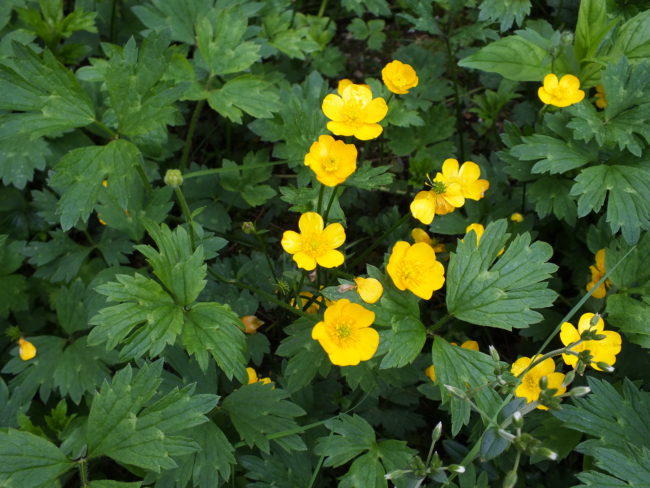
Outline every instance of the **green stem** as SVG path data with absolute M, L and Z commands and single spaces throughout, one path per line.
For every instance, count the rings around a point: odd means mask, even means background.
M 387 237 L 394 231 L 403 224 L 408 221 L 410 217 L 410 213 L 407 213 L 398 221 L 392 226 L 388 229 L 367 248 L 358 256 L 349 263 L 349 268 L 352 268 L 356 265 L 363 261 L 368 254 L 372 252 L 375 248 L 381 244 L 386 237 Z
M 323 17 L 325 11 L 328 3 L 328 0 L 322 0 L 317 16 L 318 17 Z
M 87 488 L 89 485 L 89 480 L 88 473 L 87 462 L 86 458 L 83 458 L 78 461 L 78 467 L 81 485 L 82 488 Z
M 188 162 L 192 146 L 192 142 L 193 138 L 201 112 L 205 104 L 205 99 L 201 99 L 196 105 L 191 118 L 189 128 L 186 137 L 181 158 L 180 166 L 181 170 L 186 170 Z
M 460 92 L 456 67 L 454 60 L 454 56 L 452 51 L 450 39 L 452 27 L 452 18 L 447 25 L 447 33 L 444 37 L 448 58 L 448 60 L 451 71 L 454 89 L 456 116 L 456 126 L 459 142 L 460 157 L 461 161 L 465 161 L 465 154 L 464 141 L 462 131 L 462 126 L 463 122 L 462 117 L 462 111 L 460 103 Z
M 324 223 L 324 225 L 327 225 L 328 217 L 329 213 L 334 201 L 336 194 L 338 190 L 339 186 L 335 186 L 331 194 L 323 217 Z
M 192 249 L 196 249 L 196 238 L 194 230 L 193 221 L 191 213 L 189 207 L 182 191 L 180 187 L 176 187 L 174 190 L 178 201 L 187 224 L 189 228 L 192 247 Z
M 317 204 L 317 212 L 320 216 L 322 208 L 322 203 L 324 195 L 325 185 L 320 184 L 320 186 Z
M 136 166 L 136 170 L 138 173 L 142 181 L 146 191 L 148 195 L 149 194 L 153 191 L 153 188 L 145 172 L 142 162 L 142 160 L 140 160 L 140 161 Z
M 91 125 L 97 128 L 108 138 L 114 140 L 112 139 L 116 139 L 119 137 L 118 133 L 99 121 L 95 120 Z
M 440 329 L 443 325 L 451 319 L 453 318 L 453 316 L 449 314 L 447 314 L 444 316 L 431 326 L 427 328 L 427 334 L 433 335 L 436 331 Z
M 113 0 L 112 4 L 110 22 L 110 42 L 115 43 L 117 35 L 117 23 L 116 21 L 117 17 L 117 13 L 119 0 Z
M 278 278 L 275 271 L 273 264 L 270 259 L 266 242 L 256 231 L 255 236 L 260 244 L 266 260 L 267 264 L 276 284 L 278 282 Z
M 184 179 L 206 176 L 217 174 L 226 173 L 234 171 L 238 171 L 243 168 L 236 166 L 232 166 L 234 167 L 217 168 L 195 171 L 183 174 Z M 244 169 L 246 170 L 266 168 L 266 167 L 271 166 L 282 165 L 287 163 L 287 161 L 277 161 L 273 162 L 269 162 L 261 164 L 246 165 Z

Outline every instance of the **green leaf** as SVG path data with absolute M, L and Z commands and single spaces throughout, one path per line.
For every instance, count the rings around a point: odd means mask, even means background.
M 169 29 L 172 40 L 191 45 L 195 44 L 194 26 L 199 20 L 206 17 L 214 4 L 215 0 L 153 0 L 147 4 L 133 6 L 132 10 L 141 22 L 148 28 L 157 32 Z
M 598 212 L 602 207 L 607 196 L 607 208 L 606 219 L 613 233 L 620 231 L 626 241 L 631 244 L 638 241 L 641 229 L 650 227 L 650 170 L 641 167 L 618 165 L 600 165 L 585 169 L 575 178 L 575 184 L 571 190 L 571 195 L 578 196 L 578 217 L 582 217 L 593 211 Z
M 348 462 L 356 457 L 360 454 L 371 449 L 375 443 L 376 439 L 374 430 L 370 424 L 362 417 L 355 414 L 352 416 L 342 414 L 337 417 L 327 422 L 326 425 L 334 435 L 319 438 L 315 448 L 316 455 L 326 456 L 324 465 L 330 467 L 338 467 Z
M 623 290 L 631 288 L 639 288 L 644 289 L 644 294 L 650 294 L 650 269 L 645 265 L 647 257 L 650 252 L 650 233 L 643 233 L 639 241 L 635 246 L 635 249 L 630 250 L 631 246 L 627 244 L 620 238 L 612 242 L 609 235 L 607 241 L 607 250 L 605 254 L 605 263 L 606 269 L 610 270 L 615 264 L 620 262 L 616 269 L 611 270 L 609 278 L 616 287 Z M 627 255 L 625 259 L 622 258 Z
M 422 323 L 417 319 L 409 316 L 405 317 L 396 316 L 391 320 L 392 330 L 387 339 L 388 343 L 388 352 L 380 364 L 380 368 L 397 368 L 402 367 L 414 361 L 421 351 L 426 339 L 426 329 Z
M 248 18 L 239 6 L 227 8 L 220 7 L 214 9 L 210 14 L 202 18 L 196 26 L 196 34 L 198 50 L 212 75 L 222 75 L 244 71 L 261 58 L 260 45 L 253 42 L 244 40 L 248 25 Z
M 263 204 L 276 195 L 276 191 L 270 185 L 260 184 L 268 181 L 272 174 L 273 165 L 269 162 L 268 152 L 264 151 L 246 153 L 241 166 L 234 162 L 226 159 L 222 160 L 222 167 L 232 170 L 221 175 L 220 182 L 221 186 L 225 189 L 232 192 L 239 193 L 249 206 L 258 206 Z
M 483 0 L 480 6 L 479 17 L 479 21 L 489 20 L 495 22 L 500 21 L 500 32 L 505 32 L 516 22 L 517 25 L 521 25 L 525 17 L 530 13 L 531 5 L 530 0 Z
M 645 296 L 638 300 L 629 296 L 621 294 L 616 294 L 608 297 L 606 310 L 607 314 L 607 321 L 615 326 L 625 335 L 627 339 L 644 347 L 647 347 L 650 336 L 650 327 L 647 320 L 648 314 L 650 314 L 650 297 Z
M 574 48 L 576 57 L 579 60 L 592 58 L 597 51 L 604 37 L 613 25 L 607 22 L 606 0 L 583 0 L 580 4 L 578 15 L 578 19 L 576 27 Z
M 498 393 L 492 388 L 487 386 L 495 379 L 494 371 L 497 365 L 490 355 L 452 345 L 439 336 L 435 336 L 432 350 L 432 362 L 435 367 L 437 382 L 441 385 L 440 389 L 443 399 L 450 402 L 452 418 L 452 432 L 454 436 L 460 431 L 461 427 L 469 422 L 471 410 L 469 403 L 453 396 L 447 391 L 444 385 L 449 385 L 467 392 L 469 397 L 488 415 L 496 413 L 500 405 L 501 399 Z
M 253 75 L 243 75 L 226 82 L 220 89 L 209 92 L 207 99 L 210 106 L 216 111 L 236 123 L 242 123 L 242 110 L 256 118 L 269 118 L 280 109 L 280 100 L 276 89 L 273 84 Z
M 338 487 L 341 488 L 354 488 L 363 486 L 369 488 L 384 488 L 388 485 L 384 477 L 385 472 L 378 458 L 370 452 L 355 459 L 346 475 L 342 477 Z
M 488 224 L 478 246 L 476 242 L 476 233 L 470 232 L 458 245 L 455 253 L 451 253 L 446 282 L 447 290 L 446 300 L 448 312 L 456 318 L 475 324 L 506 329 L 523 328 L 542 320 L 542 315 L 532 309 L 550 307 L 556 296 L 555 292 L 547 288 L 547 281 L 558 266 L 548 262 L 552 254 L 552 247 L 543 242 L 536 242 L 531 245 L 531 236 L 527 233 L 517 235 L 507 247 L 502 256 L 498 256 L 507 238 L 506 232 L 507 224 L 504 219 Z
M 505 78 L 516 81 L 534 81 L 539 82 L 550 70 L 550 58 L 546 50 L 522 36 L 516 35 L 503 38 L 489 44 L 473 54 L 462 59 L 457 63 L 462 67 L 497 73 Z
M 624 56 L 635 61 L 641 61 L 650 57 L 650 11 L 646 10 L 638 14 L 623 24 L 619 30 L 613 46 L 609 54 L 614 59 Z
M 574 400 L 575 405 L 564 405 L 561 410 L 552 412 L 554 416 L 564 422 L 565 426 L 586 434 L 591 438 L 578 445 L 577 451 L 593 457 L 596 467 L 628 483 L 622 485 L 610 484 L 605 486 L 642 486 L 650 475 L 649 465 L 650 457 L 650 427 L 645 420 L 650 414 L 650 393 L 640 391 L 629 379 L 624 380 L 622 395 L 609 382 L 587 377 L 592 392 L 589 396 Z M 615 483 L 619 481 L 592 471 L 577 476 L 583 481 L 608 479 Z M 585 486 L 603 486 L 588 484 Z
M 305 415 L 304 410 L 297 405 L 287 400 L 289 394 L 285 391 L 274 387 L 270 384 L 257 383 L 244 385 L 230 394 L 222 403 L 222 407 L 229 415 L 232 423 L 244 442 L 250 447 L 256 446 L 264 452 L 269 453 L 269 436 L 282 432 L 297 429 L 298 425 L 293 418 Z M 296 434 L 274 438 L 285 450 L 305 450 L 306 446 L 300 437 Z
M 124 482 L 109 480 L 94 480 L 89 483 L 89 488 L 140 488 L 142 483 L 140 482 Z
M 6 137 L 0 137 L 0 177 L 5 185 L 12 185 L 20 189 L 24 188 L 27 182 L 32 182 L 35 170 L 43 170 L 46 166 L 46 158 L 50 156 L 51 152 L 49 146 L 45 140 L 41 138 L 34 138 L 27 134 L 13 134 Z M 0 126 L 3 126 L 3 120 L 11 119 L 12 115 L 0 116 Z
M 129 180 L 137 177 L 134 168 L 139 165 L 142 157 L 140 152 L 134 144 L 123 139 L 116 139 L 103 146 L 91 146 L 74 149 L 66 154 L 57 165 L 50 179 L 50 184 L 61 196 L 57 206 L 57 213 L 60 217 L 63 230 L 68 230 L 74 226 L 80 221 L 86 223 L 96 204 L 101 192 L 106 191 L 114 195 L 126 209 L 127 203 L 127 195 L 122 190 Z M 102 181 L 110 177 L 111 183 L 106 189 L 102 186 Z
M 529 186 L 527 192 L 527 196 L 530 202 L 534 204 L 536 212 L 540 218 L 544 218 L 552 213 L 557 218 L 563 220 L 574 227 L 577 216 L 577 208 L 575 200 L 570 197 L 570 192 L 573 185 L 573 181 L 559 177 L 542 177 Z
M 394 180 L 394 174 L 390 172 L 391 166 L 387 165 L 381 166 L 373 166 L 369 161 L 364 161 L 362 165 L 345 181 L 345 185 L 367 190 L 373 190 L 390 185 Z
M 490 427 L 485 432 L 481 440 L 480 451 L 481 460 L 490 460 L 496 458 L 506 450 L 510 445 L 511 441 L 499 435 L 498 429 L 494 427 Z
M 594 148 L 583 143 L 568 141 L 540 134 L 536 134 L 531 136 L 522 138 L 523 144 L 514 146 L 510 150 L 513 155 L 521 160 L 530 161 L 537 161 L 531 169 L 531 173 L 539 173 L 560 174 L 583 166 L 598 159 L 598 153 Z
M 52 282 L 68 282 L 74 279 L 77 275 L 83 263 L 92 250 L 92 248 L 80 245 L 75 242 L 64 232 L 59 229 L 50 233 L 51 240 L 44 242 L 31 241 L 24 249 L 23 253 L 28 258 L 28 262 L 36 267 L 35 277 L 43 278 Z
M 4 488 L 48 488 L 61 487 L 57 478 L 72 468 L 76 465 L 64 455 L 59 448 L 47 440 L 30 433 L 10 429 L 0 432 L 0 482 Z
M 213 395 L 192 395 L 193 387 L 189 386 L 179 390 L 175 389 L 152 402 L 161 382 L 162 360 L 152 364 L 145 363 L 134 375 L 130 365 L 117 372 L 110 383 L 105 382 L 92 401 L 87 422 L 86 433 L 89 458 L 107 456 L 118 462 L 158 472 L 175 467 L 176 463 L 172 458 L 181 440 L 183 447 L 178 454 L 185 454 L 198 450 L 198 444 L 177 435 L 208 421 L 204 415 L 215 406 L 217 397 Z
M 364 14 L 367 11 L 377 16 L 387 16 L 391 15 L 390 8 L 386 0 L 342 0 L 341 5 L 347 10 L 355 13 L 360 16 Z

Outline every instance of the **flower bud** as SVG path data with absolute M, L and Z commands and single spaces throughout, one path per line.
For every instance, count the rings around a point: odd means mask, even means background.
M 512 422 L 514 427 L 518 429 L 522 428 L 524 423 L 523 415 L 522 415 L 521 411 L 518 410 L 513 413 L 512 418 Z
M 550 449 L 544 447 L 540 447 L 535 449 L 534 449 L 533 453 L 546 459 L 552 461 L 556 461 L 558 457 L 558 453 Z
M 453 465 L 449 465 L 446 469 L 449 471 L 460 474 L 463 474 L 466 470 L 464 466 L 456 464 L 451 464 Z
M 29 341 L 25 340 L 22 336 L 18 339 L 19 349 L 19 355 L 22 360 L 25 361 L 33 359 L 36 355 L 37 351 L 36 347 Z
M 438 423 L 435 427 L 432 432 L 432 442 L 436 442 L 440 439 L 442 432 L 442 422 L 438 422 Z
M 244 233 L 249 235 L 251 234 L 255 234 L 256 232 L 256 228 L 254 222 L 249 221 L 245 221 L 244 223 L 243 221 L 241 228 Z
M 601 369 L 601 370 L 606 372 L 611 373 L 615 371 L 615 368 L 612 366 L 606 363 L 602 362 L 598 361 L 600 362 L 596 362 L 596 366 Z
M 265 322 L 261 320 L 254 315 L 247 315 L 239 318 L 245 326 L 244 332 L 247 334 L 255 334 L 258 328 L 262 326 Z
M 568 397 L 569 396 L 577 398 L 584 396 L 590 393 L 591 391 L 590 387 L 584 386 L 573 387 L 568 393 Z
M 164 183 L 169 186 L 173 188 L 177 188 L 181 186 L 183 182 L 183 177 L 181 171 L 177 169 L 168 169 L 164 177 Z
M 545 375 L 541 377 L 539 381 L 539 386 L 541 390 L 545 390 L 548 389 L 548 379 L 546 375 Z
M 500 360 L 500 356 L 496 348 L 492 345 L 490 345 L 489 348 L 489 352 L 492 358 L 495 362 L 499 362 Z
M 568 386 L 574 381 L 575 377 L 575 370 L 571 370 L 566 374 L 564 379 L 562 383 L 562 386 L 566 388 Z
M 568 31 L 565 31 L 561 33 L 560 39 L 562 44 L 567 45 L 572 45 L 574 40 L 574 36 L 572 32 Z

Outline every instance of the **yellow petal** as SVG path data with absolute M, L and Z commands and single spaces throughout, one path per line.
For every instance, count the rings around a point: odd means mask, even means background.
M 398 241 L 393 248 L 386 268 L 388 273 L 396 287 L 400 290 L 406 290 L 406 284 L 402 281 L 400 272 L 404 258 L 410 246 L 408 242 L 404 241 Z
M 479 346 L 477 341 L 469 340 L 464 342 L 463 342 L 460 347 L 463 348 L 472 350 L 477 351 L 479 351 Z
M 604 329 L 604 323 L 603 318 L 599 316 L 595 325 L 592 328 L 591 321 L 596 315 L 592 313 L 585 313 L 580 317 L 578 325 L 578 332 L 581 334 L 588 330 L 595 330 L 598 332 L 602 332 Z
M 341 79 L 338 83 L 337 92 L 338 90 L 339 95 L 342 95 L 343 91 L 345 88 L 353 83 L 350 79 L 344 78 L 345 79 Z
M 349 136 L 353 136 L 356 130 L 356 126 L 342 122 L 332 121 L 327 123 L 327 129 L 331 131 L 334 135 Z
M 252 368 L 247 366 L 246 370 L 248 377 L 248 384 L 252 384 L 257 382 L 258 381 L 258 377 L 256 371 Z
M 282 238 L 281 243 L 282 248 L 289 254 L 294 254 L 302 250 L 302 239 L 301 235 L 293 231 L 285 231 Z
M 480 167 L 475 163 L 471 161 L 466 161 L 461 167 L 458 173 L 458 177 L 465 183 L 471 183 L 480 178 Z
M 552 91 L 557 89 L 559 84 L 558 79 L 556 75 L 552 73 L 545 75 L 543 82 L 544 88 L 547 90 Z
M 531 362 L 531 358 L 525 357 L 521 357 L 514 362 L 511 366 L 511 371 L 514 376 L 518 376 L 528 367 Z
M 435 366 L 433 365 L 432 365 L 427 368 L 426 368 L 424 372 L 426 376 L 428 376 L 431 380 L 431 381 L 435 382 L 436 380 Z
M 410 209 L 413 216 L 415 218 L 424 224 L 429 225 L 434 218 L 436 211 L 436 201 L 435 194 L 431 191 L 420 191 L 415 197 L 410 205 Z
M 318 213 L 314 212 L 307 212 L 302 214 L 299 220 L 298 225 L 302 234 L 310 233 L 319 232 L 323 231 L 324 223 L 322 217 Z
M 388 107 L 385 100 L 381 97 L 373 99 L 363 110 L 362 118 L 365 123 L 372 124 L 376 123 L 384 119 L 388 111 Z
M 356 347 L 360 360 L 365 361 L 371 359 L 377 350 L 379 343 L 379 334 L 375 329 L 368 327 L 357 332 L 358 339 Z
M 299 252 L 293 255 L 293 259 L 296 263 L 298 267 L 306 270 L 310 271 L 316 268 L 316 260 L 311 256 L 303 252 Z
M 372 124 L 364 124 L 355 129 L 353 134 L 357 139 L 362 140 L 370 140 L 379 137 L 383 130 L 382 126 L 373 122 Z M 331 131 L 335 133 L 337 132 Z
M 36 355 L 37 351 L 36 347 L 30 342 L 21 337 L 18 339 L 19 347 L 19 355 L 22 360 L 25 361 L 33 359 Z
M 327 268 L 331 268 L 339 266 L 344 263 L 344 255 L 340 251 L 334 250 L 330 250 L 316 257 L 316 262 L 321 266 Z
M 371 278 L 365 278 L 359 277 L 354 280 L 357 286 L 357 290 L 359 295 L 365 303 L 373 304 L 377 302 L 381 297 L 383 293 L 383 286 L 377 279 Z
M 423 242 L 432 245 L 433 242 L 431 238 L 428 234 L 427 232 L 422 229 L 418 228 L 414 228 L 411 232 L 411 235 L 415 243 L 416 242 Z
M 538 96 L 543 103 L 548 105 L 552 103 L 553 99 L 553 97 L 548 93 L 544 87 L 539 87 L 538 90 Z
M 321 235 L 321 239 L 326 243 L 326 246 L 332 249 L 335 249 L 339 247 L 345 242 L 346 236 L 345 231 L 343 227 L 340 223 L 334 223 L 328 225 L 323 231 Z
M 442 169 L 442 173 L 446 178 L 454 177 L 458 177 L 459 168 L 459 164 L 457 160 L 449 158 L 451 159 L 447 159 L 443 162 Z
M 561 327 L 560 332 L 560 339 L 564 346 L 568 346 L 570 343 L 577 342 L 580 338 L 580 334 L 572 324 L 568 322 L 564 322 Z
M 329 94 L 323 99 L 322 106 L 322 110 L 326 117 L 332 120 L 342 120 L 344 117 L 344 103 L 343 99 L 339 96 L 334 94 Z
M 580 80 L 576 76 L 569 74 L 562 76 L 558 84 L 558 86 L 560 89 L 572 92 L 579 90 L 580 86 Z
M 605 249 L 601 249 L 596 252 L 595 257 L 595 261 L 597 269 L 603 274 L 605 274 L 606 270 L 605 265 L 605 254 L 606 250 Z

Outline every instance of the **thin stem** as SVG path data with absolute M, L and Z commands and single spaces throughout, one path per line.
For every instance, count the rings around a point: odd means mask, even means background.
M 266 242 L 256 231 L 255 236 L 260 244 L 266 260 L 267 264 L 276 284 L 278 282 L 278 278 L 273 264 L 270 259 Z
M 338 190 L 339 186 L 335 186 L 330 196 L 325 212 L 323 217 L 324 223 L 324 225 L 327 225 L 328 217 L 329 213 L 334 201 L 336 194 Z
M 86 458 L 83 458 L 77 461 L 81 485 L 82 488 L 88 488 L 89 484 L 88 470 L 87 466 L 87 462 Z
M 107 138 L 112 139 L 110 140 L 116 139 L 119 137 L 118 133 L 107 126 L 101 122 L 97 120 L 96 120 L 91 124 L 91 128 L 93 126 L 100 130 Z
M 320 186 L 317 204 L 317 212 L 320 216 L 322 208 L 322 203 L 324 195 L 325 186 L 321 184 Z
M 242 168 L 238 166 L 229 167 L 215 168 L 196 171 L 191 172 L 182 174 L 184 179 L 206 176 L 217 174 L 226 173 L 234 171 L 238 171 L 242 169 Z M 261 164 L 246 165 L 244 169 L 246 170 L 266 168 L 266 167 L 271 166 L 282 165 L 287 163 L 287 161 L 277 161 L 273 162 L 269 162 Z
M 323 17 L 325 11 L 328 3 L 328 0 L 322 0 L 317 16 L 318 17 Z
M 383 240 L 399 227 L 410 219 L 410 214 L 407 213 L 398 221 L 392 226 L 388 229 L 367 248 L 358 256 L 349 263 L 349 267 L 351 268 L 363 261 L 367 255 L 375 249 L 379 245 L 383 242 Z
M 447 314 L 444 316 L 431 326 L 427 328 L 427 334 L 433 335 L 436 331 L 442 327 L 446 322 L 447 322 L 454 317 L 453 316 L 449 314 Z
M 196 105 L 191 118 L 189 128 L 186 137 L 181 158 L 180 166 L 182 170 L 186 170 L 188 162 L 192 146 L 192 142 L 193 138 L 201 112 L 205 104 L 205 99 L 201 99 Z
M 146 191 L 148 195 L 149 194 L 153 191 L 153 187 L 149 181 L 147 176 L 144 170 L 144 168 L 141 159 L 140 161 L 136 166 L 136 170 L 138 173 L 142 181 Z
M 192 247 L 192 249 L 196 249 L 196 238 L 193 223 L 193 219 L 189 207 L 182 191 L 180 187 L 176 187 L 174 190 L 178 201 L 187 224 L 189 228 Z

